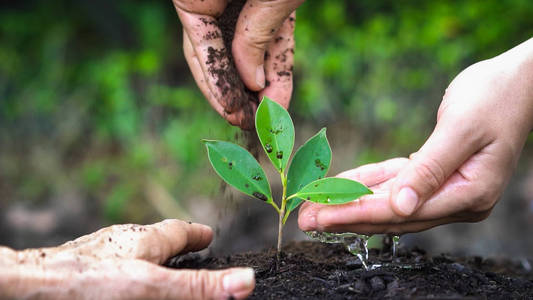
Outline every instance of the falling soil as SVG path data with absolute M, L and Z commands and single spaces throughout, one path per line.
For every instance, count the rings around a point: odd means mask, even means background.
M 258 104 L 258 94 L 245 87 L 237 71 L 232 54 L 232 43 L 235 31 L 236 24 L 241 10 L 246 2 L 245 0 L 234 0 L 229 3 L 221 16 L 217 18 L 217 24 L 220 29 L 224 43 L 225 48 L 220 49 L 208 48 L 208 58 L 206 63 L 209 67 L 207 71 L 217 79 L 216 85 L 221 89 L 223 99 L 226 99 L 226 110 L 229 112 L 237 111 L 242 107 L 245 117 L 241 124 L 241 128 L 254 129 L 254 114 L 252 102 Z M 218 38 L 218 32 L 210 32 L 204 37 L 207 39 Z
M 445 255 L 430 257 L 423 250 L 417 249 L 408 250 L 400 249 L 397 258 L 391 259 L 391 254 L 372 249 L 370 259 L 374 263 L 389 263 L 389 266 L 366 271 L 358 260 L 341 246 L 314 242 L 293 242 L 284 247 L 280 264 L 276 266 L 274 249 L 239 254 L 223 257 L 214 257 L 202 258 L 197 255 L 188 255 L 171 259 L 166 265 L 172 268 L 195 269 L 218 269 L 237 266 L 248 266 L 254 268 L 256 275 L 256 288 L 249 299 L 429 299 L 533 299 L 533 273 L 529 261 L 516 262 L 507 260 L 485 259 L 478 257 L 456 257 Z

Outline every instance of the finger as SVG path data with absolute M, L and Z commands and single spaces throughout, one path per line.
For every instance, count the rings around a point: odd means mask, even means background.
M 392 210 L 389 203 L 389 193 L 372 194 L 364 196 L 357 200 L 348 204 L 331 206 L 327 205 L 323 205 L 307 202 L 303 204 L 299 212 L 298 223 L 301 230 L 306 231 L 310 231 L 314 230 L 321 231 L 327 231 L 331 228 L 338 228 L 355 224 L 364 223 L 378 224 L 399 221 L 400 217 L 395 214 Z
M 302 0 L 275 0 L 271 1 L 259 0 L 249 0 L 243 8 L 239 16 L 232 46 L 233 56 L 235 60 L 235 64 L 244 83 L 250 90 L 259 91 L 265 87 L 265 83 L 264 58 L 266 49 L 275 36 L 278 30 L 291 13 L 304 1 Z
M 278 31 L 274 39 L 271 41 L 265 54 L 265 74 L 266 80 L 264 89 L 260 91 L 259 96 L 261 100 L 265 96 L 273 99 L 287 109 L 291 98 L 293 85 L 294 42 L 294 31 L 295 13 L 293 12 L 284 22 Z
M 371 187 L 377 185 L 386 181 L 396 176 L 401 169 L 408 163 L 408 159 L 404 158 L 394 158 L 382 162 L 369 164 L 361 166 L 357 168 L 349 170 L 340 173 L 335 177 L 345 178 L 361 182 L 367 186 Z
M 250 268 L 234 268 L 214 271 L 200 270 L 175 270 L 163 267 L 141 260 L 115 260 L 110 259 L 99 261 L 83 273 L 73 272 L 73 277 L 70 284 L 74 292 L 81 292 L 84 298 L 99 299 L 229 299 L 243 299 L 253 291 L 255 284 L 254 271 Z
M 423 146 L 409 162 L 399 173 L 396 181 L 393 185 L 391 195 L 391 204 L 395 212 L 399 215 L 404 216 L 408 216 L 412 214 L 436 191 L 442 186 L 452 173 L 458 169 L 471 155 L 486 145 L 486 141 L 478 129 L 470 126 L 468 120 L 463 121 L 459 119 L 442 116 L 434 131 Z
M 328 227 L 323 231 L 330 232 L 348 232 L 368 235 L 379 234 L 396 234 L 398 235 L 408 233 L 414 233 L 430 229 L 434 227 L 446 224 L 465 221 L 461 218 L 455 217 L 445 217 L 447 218 L 427 221 L 420 221 L 399 223 L 383 224 L 368 224 L 364 223 L 360 224 L 333 226 Z
M 342 231 L 369 232 L 369 227 L 375 232 L 393 232 L 392 228 L 400 228 L 402 224 L 413 223 L 424 224 L 425 228 L 442 224 L 440 221 L 445 220 L 450 222 L 455 221 L 478 221 L 487 216 L 488 209 L 478 210 L 471 209 L 478 202 L 485 197 L 484 192 L 487 188 L 481 188 L 478 184 L 467 179 L 460 172 L 455 172 L 448 180 L 443 187 L 439 190 L 412 215 L 408 217 L 403 217 L 396 214 L 389 200 L 389 191 L 367 195 L 354 202 L 348 204 L 333 206 L 310 204 L 303 206 L 299 216 L 299 224 L 302 230 L 335 231 Z M 315 219 L 315 224 L 306 223 L 302 215 L 313 214 Z M 404 229 L 396 232 L 408 232 L 414 228 L 423 228 L 421 227 L 401 227 Z
M 121 258 L 140 259 L 159 264 L 164 262 L 169 258 L 184 251 L 195 251 L 206 247 L 210 242 L 212 238 L 212 230 L 207 226 L 200 224 L 189 224 L 183 221 L 174 219 L 170 219 L 151 225 L 124 224 L 120 225 L 115 225 L 102 229 L 94 234 L 82 244 L 77 244 L 71 249 L 81 255 L 90 255 L 101 259 L 112 258 Z
M 173 2 L 176 8 L 176 9 L 180 9 L 185 11 L 202 15 L 211 16 L 216 17 L 222 14 L 227 5 L 228 0 L 210 0 L 194 1 L 190 1 L 174 0 Z
M 224 44 L 221 31 L 217 24 L 216 19 L 211 16 L 197 14 L 178 9 L 178 14 L 185 30 L 200 67 L 204 76 L 212 98 L 219 102 L 227 113 L 232 113 L 237 111 L 249 103 L 246 95 L 242 95 L 244 89 L 234 88 L 242 84 L 239 77 L 233 76 L 224 76 L 234 71 L 233 66 L 230 62 L 227 50 Z
M 407 164 L 408 160 L 405 158 L 394 158 L 378 163 L 369 164 L 350 170 L 338 174 L 337 177 L 341 177 L 358 181 L 368 186 L 373 190 L 374 194 L 362 197 L 357 201 L 352 204 L 357 205 L 361 205 L 364 211 L 367 203 L 366 199 L 371 199 L 377 206 L 372 209 L 378 211 L 384 207 L 389 210 L 389 214 L 385 214 L 386 218 L 391 216 L 390 212 L 389 197 L 389 190 L 386 190 L 381 193 L 377 193 L 388 186 L 384 184 L 396 176 L 400 169 Z M 300 228 L 305 231 L 313 230 L 317 230 L 319 225 L 317 222 L 317 214 L 323 209 L 328 210 L 328 205 L 317 204 L 305 201 L 300 208 L 299 212 L 298 221 Z M 345 214 L 341 209 L 339 213 L 339 217 L 342 222 L 349 222 L 354 220 L 344 220 Z M 336 207 L 346 207 L 344 206 L 333 206 Z
M 162 299 L 243 299 L 252 293 L 255 286 L 255 277 L 253 269 L 249 268 L 234 268 L 220 271 L 194 270 L 184 270 L 176 271 L 168 270 L 168 279 L 163 283 L 166 288 L 160 290 Z
M 169 219 L 149 226 L 155 227 L 162 236 L 162 241 L 168 243 L 170 246 L 170 255 L 164 259 L 179 253 L 184 253 L 201 250 L 207 247 L 211 243 L 213 236 L 212 229 L 208 226 L 197 223 L 186 222 L 175 219 Z M 183 234 L 183 230 L 185 230 L 185 241 L 179 240 L 181 237 L 177 238 L 178 235 Z
M 143 226 L 144 230 L 139 230 L 139 235 L 134 258 L 143 259 L 155 263 L 160 264 L 179 253 L 199 250 L 208 246 L 212 239 L 213 234 L 211 228 L 205 225 L 194 223 L 189 223 L 175 219 L 170 219 L 151 225 Z
M 205 73 L 203 72 L 202 67 L 191 42 L 186 31 L 183 31 L 183 40 L 184 54 L 187 62 L 194 78 L 196 82 L 202 93 L 214 109 L 218 113 L 230 123 L 230 124 L 238 126 L 240 125 L 244 117 L 243 109 L 239 109 L 238 111 L 231 113 L 227 112 L 223 106 L 218 101 L 209 88 L 208 81 L 205 77 Z

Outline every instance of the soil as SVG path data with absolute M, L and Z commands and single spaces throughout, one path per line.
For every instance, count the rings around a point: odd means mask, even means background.
M 218 269 L 236 266 L 246 266 L 253 267 L 256 273 L 256 287 L 249 299 L 429 299 L 533 299 L 533 272 L 529 261 L 517 262 L 499 259 L 486 259 L 479 257 L 456 257 L 448 255 L 429 256 L 421 249 L 400 250 L 394 259 L 389 252 L 371 249 L 370 262 L 388 265 L 370 271 L 365 270 L 359 260 L 345 250 L 342 245 L 303 241 L 291 243 L 284 247 L 281 260 L 277 268 L 274 249 L 232 255 L 228 256 L 203 258 L 198 255 L 188 255 L 171 259 L 167 263 L 167 267 L 187 269 Z
M 253 107 L 250 102 L 258 103 L 258 93 L 252 91 L 245 87 L 237 71 L 232 54 L 232 43 L 239 14 L 247 0 L 233 0 L 228 5 L 221 16 L 217 18 L 216 22 L 221 31 L 222 37 L 224 41 L 225 48 L 220 49 L 208 48 L 208 59 L 206 63 L 209 67 L 208 72 L 217 79 L 216 85 L 221 88 L 222 98 L 226 100 L 225 108 L 228 113 L 238 111 L 241 107 L 244 111 L 245 117 L 241 124 L 241 128 L 254 129 L 254 114 Z M 205 39 L 219 38 L 218 32 L 208 32 Z

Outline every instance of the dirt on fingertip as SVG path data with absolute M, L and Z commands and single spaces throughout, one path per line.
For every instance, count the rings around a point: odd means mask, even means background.
M 447 255 L 429 256 L 421 249 L 400 249 L 396 258 L 392 259 L 390 254 L 372 248 L 370 255 L 371 261 L 375 263 L 392 262 L 391 265 L 367 271 L 356 257 L 347 252 L 343 246 L 305 241 L 290 243 L 284 247 L 280 264 L 276 265 L 274 249 L 243 253 L 220 257 L 209 257 L 203 258 L 197 255 L 188 255 L 171 259 L 167 263 L 167 267 L 183 269 L 220 269 L 239 266 L 253 267 L 256 274 L 256 287 L 249 299 L 533 299 L 533 272 L 530 266 L 532 261 L 523 262 L 504 259 L 494 259 L 478 257 L 459 257 Z

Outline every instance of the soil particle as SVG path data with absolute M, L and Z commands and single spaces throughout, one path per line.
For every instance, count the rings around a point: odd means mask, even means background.
M 323 244 L 314 242 L 293 242 L 284 247 L 279 265 L 276 269 L 275 257 L 276 253 L 273 248 L 259 252 L 249 252 L 218 258 L 212 257 L 202 258 L 197 255 L 176 257 L 167 262 L 167 266 L 174 268 L 196 269 L 200 268 L 219 269 L 236 266 L 248 266 L 254 268 L 256 275 L 256 288 L 249 299 L 429 299 L 533 299 L 533 272 L 524 270 L 519 263 L 508 260 L 485 259 L 477 257 L 454 257 L 446 255 L 430 257 L 419 249 L 406 250 L 400 248 L 398 257 L 394 259 L 396 266 L 409 264 L 411 268 L 385 267 L 366 272 L 360 263 L 340 245 Z M 372 248 L 370 258 L 373 263 L 391 261 L 390 253 L 383 253 Z

